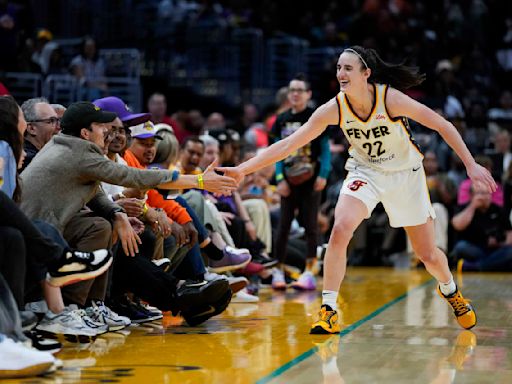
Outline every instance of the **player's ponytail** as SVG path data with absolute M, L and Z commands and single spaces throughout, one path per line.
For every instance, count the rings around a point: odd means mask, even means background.
M 383 60 L 374 49 L 365 48 L 360 46 L 353 46 L 344 50 L 357 55 L 361 63 L 363 70 L 369 68 L 370 68 L 372 72 L 368 80 L 369 82 L 387 84 L 399 90 L 404 90 L 420 84 L 425 80 L 425 74 L 421 73 L 420 72 L 418 67 L 405 65 L 404 62 L 397 64 L 388 63 Z

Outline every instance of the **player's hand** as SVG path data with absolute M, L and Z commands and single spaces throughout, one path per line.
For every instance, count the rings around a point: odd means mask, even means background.
M 244 177 L 244 175 L 240 170 L 238 167 L 216 167 L 215 170 L 235 180 L 237 184 L 240 184 Z
M 226 174 L 222 175 L 215 172 L 217 169 L 218 161 L 216 158 L 206 169 L 203 174 L 204 189 L 211 192 L 220 194 L 225 195 L 231 195 L 231 193 L 237 189 L 237 183 L 233 178 Z
M 470 166 L 466 169 L 468 175 L 471 180 L 474 187 L 477 188 L 483 188 L 486 192 L 492 193 L 496 191 L 497 187 L 496 183 L 491 174 L 487 169 L 475 162 Z

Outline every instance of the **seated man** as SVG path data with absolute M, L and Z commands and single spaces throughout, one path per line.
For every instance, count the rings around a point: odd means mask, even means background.
M 471 186 L 471 201 L 463 207 L 461 211 L 452 218 L 452 226 L 459 232 L 460 239 L 456 244 L 451 255 L 458 260 L 458 268 L 467 271 L 501 271 L 512 270 L 512 228 L 507 216 L 501 207 L 491 202 L 493 196 L 488 192 L 476 186 Z
M 161 188 L 205 187 L 221 193 L 230 193 L 235 187 L 234 180 L 206 171 L 201 180 L 197 177 L 183 177 L 169 171 L 139 170 L 117 164 L 104 157 L 105 140 L 110 134 L 110 123 L 116 118 L 116 114 L 103 111 L 89 102 L 80 102 L 70 105 L 63 116 L 61 126 L 64 133 L 53 137 L 24 172 L 21 178 L 25 184 L 21 207 L 30 218 L 46 220 L 60 231 L 71 246 L 87 251 L 91 247 L 98 249 L 110 247 L 111 237 L 118 238 L 121 246 L 127 256 L 134 256 L 138 249 L 139 238 L 130 225 L 130 221 L 122 208 L 110 201 L 99 187 L 101 181 L 136 188 L 145 188 L 157 186 Z M 177 289 L 175 281 L 168 299 L 168 308 L 177 313 L 181 311 L 189 313 L 194 309 L 210 304 L 211 300 L 217 300 L 229 290 L 228 284 L 222 285 L 207 284 L 201 287 L 184 285 Z M 116 317 L 104 305 L 107 283 L 107 274 L 105 273 L 95 279 L 66 287 L 62 294 L 68 302 L 84 306 L 92 304 L 101 307 L 102 311 Z M 87 209 L 81 209 L 87 204 Z
M 22 168 L 25 169 L 36 155 L 53 136 L 60 132 L 60 119 L 54 109 L 53 109 L 46 98 L 33 98 L 25 101 L 21 106 L 27 124 L 27 128 L 25 135 L 24 147 L 26 155 Z

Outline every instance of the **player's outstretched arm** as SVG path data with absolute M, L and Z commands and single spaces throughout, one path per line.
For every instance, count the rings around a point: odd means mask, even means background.
M 386 101 L 386 105 L 391 117 L 405 116 L 429 128 L 438 132 L 446 142 L 462 160 L 465 166 L 468 175 L 474 183 L 484 186 L 490 192 L 494 192 L 497 188 L 496 183 L 488 170 L 476 163 L 472 155 L 463 140 L 461 136 L 453 124 L 428 107 L 404 94 L 396 89 L 390 88 L 387 94 Z
M 253 158 L 235 167 L 218 167 L 217 170 L 223 172 L 225 175 L 234 178 L 238 183 L 242 180 L 244 176 L 275 163 L 285 158 L 320 135 L 325 130 L 328 125 L 334 125 L 339 123 L 339 113 L 336 101 L 333 99 L 318 108 L 312 115 L 307 122 L 291 135 L 273 144 Z

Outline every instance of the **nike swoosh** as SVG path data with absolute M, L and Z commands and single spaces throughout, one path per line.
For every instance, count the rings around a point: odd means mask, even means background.
M 206 285 L 208 283 L 205 281 L 200 281 L 202 282 L 192 283 L 188 283 L 187 282 L 186 287 L 198 287 Z
M 355 120 L 349 121 L 347 119 L 346 123 L 349 124 L 353 122 L 355 122 Z
M 421 167 L 422 166 L 415 168 L 412 169 L 413 173 L 414 172 L 418 171 Z
M 211 314 L 215 312 L 215 307 L 214 307 L 210 305 L 208 310 L 205 311 L 195 315 L 193 316 L 196 317 L 203 316 Z

